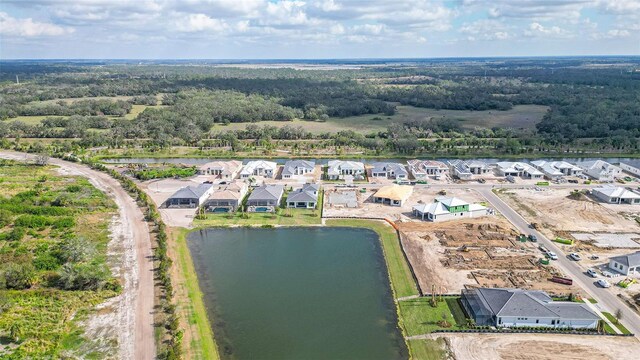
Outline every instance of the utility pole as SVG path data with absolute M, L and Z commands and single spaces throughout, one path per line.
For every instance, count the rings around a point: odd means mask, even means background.
M 19 82 L 19 78 L 17 74 L 16 76 L 16 84 L 21 84 Z

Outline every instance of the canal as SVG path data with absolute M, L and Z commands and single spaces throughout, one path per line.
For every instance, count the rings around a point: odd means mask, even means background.
M 407 359 L 408 353 L 400 331 L 397 326 L 397 316 L 381 246 L 376 232 L 365 229 L 321 227 L 298 228 L 265 229 L 259 228 L 207 229 L 191 232 L 188 243 L 204 297 L 205 304 L 220 351 L 225 359 Z

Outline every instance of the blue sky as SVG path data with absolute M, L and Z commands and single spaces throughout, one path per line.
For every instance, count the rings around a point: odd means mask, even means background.
M 588 55 L 640 55 L 640 0 L 362 0 L 269 1 L 263 0 L 1 0 L 0 5 L 0 58 L 140 58 L 272 59 L 277 58 L 365 58 Z

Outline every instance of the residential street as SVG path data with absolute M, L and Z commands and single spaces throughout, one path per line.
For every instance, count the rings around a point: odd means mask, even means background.
M 587 276 L 582 268 L 575 262 L 567 258 L 559 246 L 534 229 L 529 228 L 529 224 L 514 210 L 492 192 L 491 188 L 483 187 L 476 188 L 489 202 L 498 211 L 523 233 L 536 235 L 539 242 L 558 254 L 558 260 L 552 263 L 573 279 L 574 283 L 581 287 L 591 296 L 598 301 L 597 306 L 603 311 L 607 311 L 613 314 L 619 308 L 622 312 L 623 316 L 621 322 L 640 339 L 640 316 L 632 310 L 610 291 L 597 286 L 594 279 Z

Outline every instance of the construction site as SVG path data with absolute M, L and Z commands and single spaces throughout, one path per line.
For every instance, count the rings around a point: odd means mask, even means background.
M 508 221 L 498 215 L 493 217 L 435 223 L 427 222 L 407 222 L 397 223 L 400 231 L 402 244 L 422 289 L 431 289 L 434 284 L 440 293 L 459 293 L 461 289 L 472 287 L 502 287 L 543 290 L 557 296 L 566 296 L 580 293 L 577 287 L 550 281 L 554 276 L 564 276 L 552 266 L 540 263 L 544 256 L 535 243 L 519 240 L 519 232 L 514 229 Z

